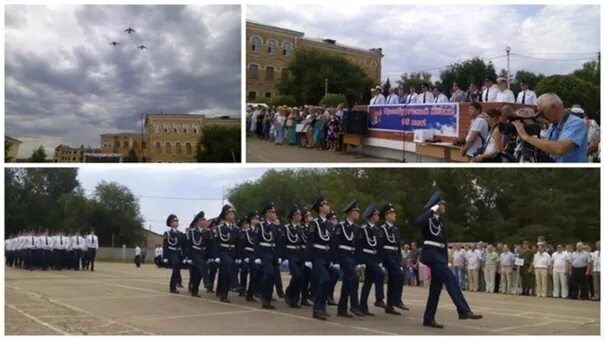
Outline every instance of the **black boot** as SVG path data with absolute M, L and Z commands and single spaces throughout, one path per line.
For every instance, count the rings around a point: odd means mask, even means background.
M 385 311 L 386 314 L 399 315 L 401 315 L 401 313 L 395 310 L 393 306 L 386 306 Z
M 466 312 L 468 313 L 458 314 L 458 316 L 460 320 L 471 319 L 481 319 L 482 317 L 483 316 L 479 314 L 475 314 L 472 312 Z
M 445 327 L 441 324 L 439 324 L 434 320 L 424 320 L 423 322 L 423 326 L 428 327 L 436 328 L 441 329 Z

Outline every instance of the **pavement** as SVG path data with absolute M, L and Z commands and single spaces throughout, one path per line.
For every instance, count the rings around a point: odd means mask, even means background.
M 341 162 L 348 163 L 369 162 L 367 163 L 386 162 L 393 162 L 393 160 L 371 157 L 351 152 L 332 152 L 325 150 L 308 149 L 295 145 L 277 145 L 273 142 L 269 142 L 255 137 L 246 137 L 247 162 L 279 162 L 287 163 L 291 162 L 314 163 L 336 163 Z
M 98 262 L 94 272 L 54 271 L 27 271 L 5 268 L 5 335 L 276 335 L 553 335 L 600 335 L 600 302 L 567 300 L 469 292 L 464 294 L 474 312 L 484 314 L 481 320 L 458 320 L 455 308 L 446 292 L 441 295 L 437 321 L 446 326 L 441 330 L 426 328 L 421 325 L 428 289 L 421 287 L 404 287 L 403 300 L 412 309 L 401 316 L 386 315 L 379 307 L 370 307 L 376 316 L 349 319 L 337 317 L 335 307 L 327 307 L 332 316 L 327 322 L 311 319 L 311 308 L 289 309 L 282 300 L 277 301 L 275 310 L 261 310 L 259 303 L 248 302 L 232 293 L 229 297 L 232 303 L 220 303 L 213 294 L 202 293 L 202 298 L 192 298 L 182 289 L 180 295 L 168 294 L 170 270 L 157 268 L 150 263 L 137 268 L 132 264 Z M 183 270 L 183 283 L 188 281 L 188 270 Z M 283 273 L 284 287 L 289 280 L 289 274 Z M 340 287 L 338 282 L 336 297 Z

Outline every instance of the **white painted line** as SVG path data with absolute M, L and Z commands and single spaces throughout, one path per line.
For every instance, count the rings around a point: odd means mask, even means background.
M 545 325 L 553 323 L 555 321 L 547 321 L 538 323 L 533 324 L 523 325 L 518 325 L 507 327 L 506 327 L 495 329 L 495 331 L 504 331 L 511 330 L 519 328 L 536 327 Z
M 40 320 L 16 307 L 13 305 L 6 303 L 6 307 L 7 306 L 15 310 L 23 315 L 28 318 L 52 330 L 63 335 L 71 335 L 71 334 L 57 328 L 45 322 Z
M 90 301 L 101 300 L 120 299 L 118 300 L 125 299 L 130 299 L 145 298 L 158 297 L 165 296 L 162 294 L 146 294 L 148 295 L 144 295 L 122 296 L 100 297 L 79 297 L 59 298 L 55 298 L 55 300 L 60 300 L 65 301 L 63 300 L 74 301 Z
M 221 312 L 207 313 L 193 314 L 183 315 L 169 316 L 149 317 L 145 317 L 133 319 L 133 321 L 140 321 L 163 320 L 177 319 L 196 318 L 203 317 L 218 316 L 227 315 L 242 314 L 246 313 L 257 312 L 254 310 L 241 310 L 237 311 L 229 311 Z

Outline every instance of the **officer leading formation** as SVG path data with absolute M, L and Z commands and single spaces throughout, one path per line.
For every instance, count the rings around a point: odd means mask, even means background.
M 380 209 L 372 202 L 362 213 L 355 199 L 343 209 L 344 219 L 340 222 L 325 196 L 321 195 L 314 200 L 310 210 L 296 204 L 289 208 L 287 219 L 280 224 L 274 203 L 265 204 L 260 213 L 254 210 L 236 222 L 236 210 L 229 204 L 224 205 L 219 216 L 208 223 L 202 210 L 196 215 L 185 233 L 180 232 L 178 217 L 170 213 L 166 224 L 170 229 L 164 233 L 163 248 L 163 262 L 172 269 L 168 291 L 178 294 L 177 288 L 182 287 L 181 267 L 188 266 L 190 273 L 188 292 L 193 297 L 200 298 L 199 289 L 202 282 L 208 293 L 213 293 L 217 272 L 218 278 L 215 294 L 221 302 L 230 303 L 229 293 L 233 292 L 251 302 L 260 302 L 262 309 L 275 309 L 273 294 L 275 290 L 290 308 L 312 307 L 312 315 L 315 319 L 326 320 L 331 316 L 326 309 L 330 305 L 337 306 L 337 316 L 346 318 L 375 316 L 368 304 L 371 287 L 374 286 L 375 298 L 374 306 L 383 309 L 386 314 L 397 315 L 410 309 L 403 302 L 403 282 L 404 274 L 401 247 L 403 236 L 396 224 L 396 211 L 393 204 L 388 203 Z M 472 312 L 453 273 L 447 268 L 447 239 L 444 218 L 446 204 L 439 190 L 430 199 L 416 223 L 422 230 L 424 245 L 420 260 L 431 269 L 432 277 L 423 323 L 425 327 L 444 328 L 434 320 L 443 284 L 457 309 L 459 319 L 481 319 L 481 315 Z M 288 268 L 291 279 L 284 292 L 280 269 L 283 265 Z M 339 277 L 342 281 L 338 303 L 333 300 L 333 293 Z M 365 278 L 359 293 L 359 272 Z

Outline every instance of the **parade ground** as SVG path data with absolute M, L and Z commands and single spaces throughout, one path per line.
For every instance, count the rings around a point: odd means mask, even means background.
M 159 269 L 150 263 L 137 268 L 132 264 L 99 262 L 94 272 L 52 271 L 27 271 L 5 268 L 5 335 L 12 335 L 249 335 L 489 335 L 598 335 L 600 331 L 600 302 L 555 299 L 466 292 L 465 295 L 474 312 L 484 314 L 484 319 L 458 321 L 455 309 L 447 293 L 443 291 L 436 320 L 446 326 L 442 330 L 425 328 L 421 324 L 428 288 L 404 287 L 403 301 L 412 309 L 399 316 L 388 315 L 380 308 L 370 306 L 375 316 L 349 319 L 336 316 L 336 307 L 327 307 L 331 317 L 327 322 L 311 319 L 311 308 L 291 309 L 280 298 L 275 304 L 276 310 L 262 310 L 259 303 L 247 302 L 235 293 L 229 294 L 230 304 L 220 303 L 214 295 L 203 292 L 201 298 L 191 298 L 182 287 L 180 295 L 168 294 L 169 269 Z M 188 270 L 183 270 L 183 284 L 188 282 Z M 289 274 L 283 273 L 284 287 L 289 279 Z
M 338 152 L 332 152 L 325 150 L 309 149 L 293 145 L 277 145 L 273 142 L 266 141 L 253 137 L 246 138 L 247 162 L 334 162 L 338 163 L 345 162 L 394 162 L 391 160 L 371 157 L 351 152 L 346 153 Z

